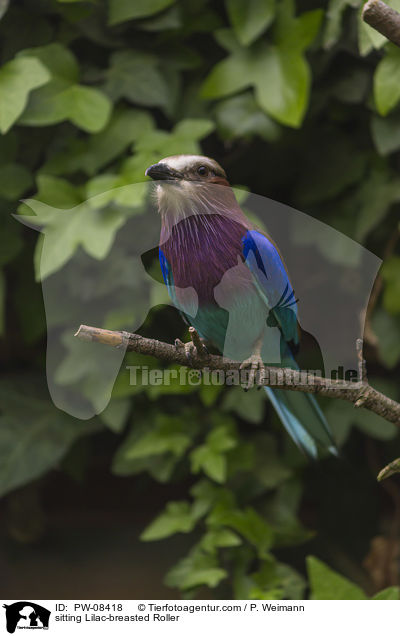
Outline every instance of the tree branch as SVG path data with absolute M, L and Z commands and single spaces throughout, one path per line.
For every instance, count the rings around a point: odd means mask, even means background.
M 368 0 L 368 2 L 363 6 L 362 17 L 364 21 L 395 44 L 400 47 L 400 14 L 380 0 Z
M 359 382 L 348 382 L 315 376 L 311 373 L 301 372 L 291 369 L 265 366 L 266 375 L 264 385 L 295 391 L 318 394 L 322 396 L 345 400 L 378 414 L 388 421 L 400 427 L 400 404 L 371 387 L 366 381 L 365 376 Z M 155 357 L 163 361 L 202 370 L 239 371 L 240 363 L 217 355 L 212 355 L 194 345 L 188 358 L 186 347 L 173 345 L 126 332 L 117 332 L 89 326 L 81 325 L 75 336 L 84 341 L 96 342 L 115 347 L 120 347 L 126 344 L 126 350 Z M 196 337 L 191 334 L 192 338 L 196 341 Z

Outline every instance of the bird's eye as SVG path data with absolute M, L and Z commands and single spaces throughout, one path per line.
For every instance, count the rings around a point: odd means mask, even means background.
M 197 173 L 201 176 L 207 176 L 208 172 L 208 168 L 205 166 L 200 166 L 199 168 L 198 166 Z

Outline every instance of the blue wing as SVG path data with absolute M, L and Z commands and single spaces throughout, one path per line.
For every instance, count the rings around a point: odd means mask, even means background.
M 276 248 L 270 240 L 258 231 L 252 230 L 246 233 L 242 240 L 243 248 L 243 255 L 246 263 L 254 277 L 254 281 L 267 306 L 271 311 L 281 329 L 285 341 L 298 345 L 297 312 L 297 303 L 294 292 L 281 258 Z
M 252 273 L 257 288 L 281 329 L 284 340 L 288 343 L 298 344 L 299 340 L 297 322 L 297 303 L 291 284 L 279 253 L 271 241 L 258 231 L 253 230 L 246 233 L 242 240 L 243 248 L 243 256 L 247 265 Z M 321 446 L 328 449 L 333 454 L 338 454 L 327 422 L 314 397 L 309 394 L 264 387 L 278 415 L 289 434 L 298 446 L 309 455 L 313 457 L 317 457 L 317 448 L 315 441 Z M 291 354 L 289 347 L 284 345 L 281 349 L 283 365 L 298 368 Z

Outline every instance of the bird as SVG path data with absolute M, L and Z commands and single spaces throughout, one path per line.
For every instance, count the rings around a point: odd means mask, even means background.
M 264 385 L 265 360 L 283 366 L 298 369 L 295 356 L 300 344 L 297 301 L 285 264 L 277 246 L 269 235 L 251 222 L 240 207 L 224 170 L 217 161 L 207 156 L 182 154 L 166 157 L 146 169 L 145 174 L 155 182 L 154 194 L 161 219 L 159 258 L 162 275 L 172 302 L 178 309 L 186 323 L 195 329 L 202 341 L 226 356 L 241 360 L 240 369 L 248 369 L 248 388 L 257 383 L 264 388 L 283 425 L 297 446 L 309 457 L 317 458 L 323 448 L 336 455 L 337 451 L 330 428 L 314 396 L 307 393 L 273 388 Z

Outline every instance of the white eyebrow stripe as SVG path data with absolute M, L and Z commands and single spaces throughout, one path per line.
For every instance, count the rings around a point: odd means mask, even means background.
M 207 158 L 196 155 L 183 155 L 179 156 L 173 156 L 162 159 L 160 163 L 165 163 L 170 167 L 176 170 L 182 170 L 191 166 L 197 164 L 204 159 L 204 163 Z
M 171 168 L 180 171 L 190 170 L 192 168 L 203 164 L 213 171 L 217 173 L 223 173 L 222 168 L 213 160 L 208 157 L 199 155 L 179 155 L 175 156 L 170 156 L 163 159 L 158 163 L 163 163 L 167 165 Z

